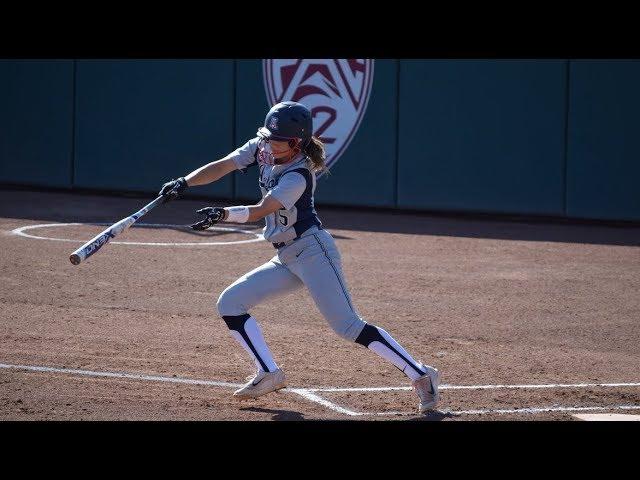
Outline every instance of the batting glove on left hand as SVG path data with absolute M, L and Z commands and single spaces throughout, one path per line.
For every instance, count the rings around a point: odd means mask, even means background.
M 206 219 L 191 225 L 191 228 L 195 230 L 205 230 L 224 219 L 225 215 L 225 210 L 220 207 L 206 207 L 196 211 L 196 213 L 206 216 Z
M 184 177 L 181 177 L 175 180 L 172 180 L 164 184 L 158 194 L 160 196 L 164 196 L 164 203 L 177 199 L 188 187 L 187 183 Z

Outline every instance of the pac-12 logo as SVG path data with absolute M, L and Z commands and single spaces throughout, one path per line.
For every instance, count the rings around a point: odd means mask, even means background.
M 322 140 L 326 150 L 327 166 L 331 167 L 346 149 L 358 128 L 366 110 L 371 90 L 374 68 L 374 61 L 370 59 L 265 59 L 263 63 L 264 82 L 268 101 L 271 106 L 283 101 L 295 101 L 305 104 L 312 112 L 314 135 Z

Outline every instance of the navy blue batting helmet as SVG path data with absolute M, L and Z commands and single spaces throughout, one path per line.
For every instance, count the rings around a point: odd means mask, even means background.
M 310 142 L 313 132 L 312 119 L 310 110 L 303 104 L 291 101 L 285 101 L 275 105 L 270 109 L 265 118 L 264 126 L 259 129 L 257 133 L 262 138 L 280 141 L 289 141 L 293 139 L 300 139 L 300 146 L 305 147 Z

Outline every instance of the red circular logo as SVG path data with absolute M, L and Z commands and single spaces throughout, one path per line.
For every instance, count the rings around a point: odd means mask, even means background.
M 322 140 L 325 146 L 328 167 L 332 166 L 346 149 L 358 128 L 366 110 L 371 90 L 374 67 L 374 61 L 370 59 L 267 59 L 262 62 L 267 98 L 271 106 L 283 101 L 294 101 L 302 103 L 308 107 L 312 113 L 314 135 Z

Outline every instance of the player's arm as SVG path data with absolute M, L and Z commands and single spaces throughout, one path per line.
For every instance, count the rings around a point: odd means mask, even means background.
M 187 187 L 205 185 L 216 181 L 237 168 L 236 164 L 230 156 L 225 158 L 209 163 L 193 171 L 187 175 L 170 181 L 163 184 L 158 194 L 160 196 L 165 196 L 165 203 L 176 198 L 185 191 Z
M 277 185 L 264 196 L 259 203 L 250 206 L 226 207 L 224 215 L 220 220 L 230 222 L 239 221 L 240 223 L 257 221 L 281 209 L 291 209 L 304 192 L 307 185 L 306 180 L 300 173 L 294 172 L 287 172 L 282 176 Z
M 250 140 L 240 147 L 223 158 L 219 160 L 209 163 L 195 170 L 183 177 L 169 181 L 162 185 L 159 195 L 165 197 L 165 202 L 178 198 L 188 187 L 205 185 L 218 180 L 229 173 L 237 169 L 244 170 L 248 167 L 256 163 L 255 156 L 257 145 L 257 138 Z
M 283 205 L 274 197 L 267 195 L 257 204 L 244 207 L 225 207 L 225 215 L 222 221 L 228 221 L 230 214 L 233 216 L 233 209 L 239 209 L 246 208 L 248 213 L 247 222 L 255 222 L 273 213 L 278 210 L 283 208 Z
M 305 177 L 298 173 L 294 172 L 289 172 L 282 177 L 276 187 L 267 193 L 258 204 L 248 206 L 218 207 L 207 207 L 199 210 L 195 213 L 206 215 L 206 219 L 193 225 L 192 228 L 199 230 L 205 230 L 220 221 L 239 223 L 254 222 L 263 218 L 281 209 L 291 209 L 304 192 L 307 185 Z
M 195 230 L 204 230 L 221 221 L 236 223 L 244 223 L 257 221 L 284 207 L 281 202 L 272 196 L 266 195 L 258 204 L 246 206 L 218 207 L 205 207 L 195 212 L 205 216 L 205 219 L 190 226 Z
M 227 157 L 220 160 L 212 162 L 195 170 L 184 177 L 188 186 L 199 186 L 208 184 L 218 180 L 227 174 L 232 172 L 237 168 L 235 163 L 232 158 Z

